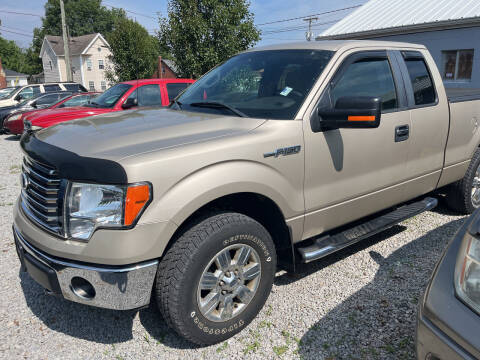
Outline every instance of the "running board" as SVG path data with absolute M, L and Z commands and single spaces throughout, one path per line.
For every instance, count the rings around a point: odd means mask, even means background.
M 313 244 L 309 246 L 297 248 L 302 258 L 302 262 L 307 263 L 321 258 L 355 243 L 389 228 L 407 219 L 437 206 L 439 200 L 428 197 L 423 200 L 400 207 L 393 211 L 336 234 L 323 236 L 315 239 Z

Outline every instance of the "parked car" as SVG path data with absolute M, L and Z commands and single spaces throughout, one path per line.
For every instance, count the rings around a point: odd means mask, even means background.
M 72 107 L 68 109 L 59 109 L 45 113 L 41 113 L 30 116 L 28 120 L 32 128 L 37 130 L 51 126 L 63 122 L 90 116 L 108 113 L 132 108 L 137 106 L 141 107 L 146 106 L 167 106 L 181 91 L 189 86 L 195 80 L 185 79 L 144 79 L 124 82 L 116 84 L 107 90 L 90 103 L 79 107 Z
M 131 309 L 148 305 L 153 293 L 166 323 L 187 340 L 203 345 L 221 342 L 245 328 L 262 308 L 270 292 L 277 268 L 293 272 L 299 262 L 308 264 L 435 206 L 438 200 L 426 195 L 449 184 L 447 200 L 452 209 L 470 214 L 480 203 L 472 191 L 480 187 L 476 174 L 480 173 L 480 132 L 472 118 L 480 118 L 480 97 L 448 97 L 434 60 L 423 45 L 375 41 L 313 41 L 250 49 L 222 63 L 188 88 L 166 109 L 139 109 L 76 120 L 22 136 L 21 145 L 24 152 L 23 189 L 14 209 L 13 231 L 22 267 L 45 289 L 64 298 L 87 305 L 115 309 Z M 127 92 L 135 83 L 119 84 L 111 95 L 97 98 L 95 102 L 115 106 L 132 103 Z
M 17 87 L 8 87 L 1 89 L 0 90 L 0 99 L 2 99 L 9 96 L 9 94 L 10 94 L 19 88 L 21 87 L 19 86 L 15 86 Z
M 2 107 L 15 105 L 22 101 L 29 99 L 35 96 L 49 92 L 69 91 L 72 92 L 85 92 L 87 91 L 81 84 L 64 82 L 66 83 L 53 83 L 37 84 L 21 86 L 16 87 L 15 90 L 8 94 L 8 96 L 0 98 L 0 110 Z
M 0 108 L 0 128 L 5 129 L 4 123 L 7 117 L 22 112 L 38 109 L 44 109 L 64 98 L 71 96 L 73 92 L 65 91 L 56 92 L 40 94 L 25 100 L 15 105 L 7 106 Z
M 435 269 L 419 307 L 417 322 L 416 340 L 417 358 L 421 360 L 449 360 L 480 359 L 480 213 L 478 209 L 461 227 L 447 247 Z M 473 160 L 478 162 L 478 158 Z
M 4 121 L 4 133 L 19 135 L 23 133 L 24 129 L 24 123 L 26 122 L 31 130 L 32 129 L 31 124 L 28 120 L 30 116 L 38 115 L 42 113 L 47 113 L 53 109 L 64 109 L 72 107 L 85 105 L 99 94 L 98 92 L 88 92 L 84 93 L 76 93 L 62 98 L 55 103 L 42 109 L 28 110 L 18 111 L 6 117 Z M 43 97 L 47 97 L 51 94 L 44 94 Z

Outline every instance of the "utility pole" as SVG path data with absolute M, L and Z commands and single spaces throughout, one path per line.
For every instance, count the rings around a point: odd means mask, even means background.
M 60 0 L 61 17 L 62 25 L 62 31 L 64 46 L 64 54 L 66 70 L 67 77 L 67 81 L 72 82 L 73 80 L 72 71 L 70 63 L 70 62 L 69 39 L 67 33 L 67 29 L 65 17 L 64 4 L 63 0 Z
M 311 40 L 313 36 L 312 29 L 312 22 L 318 20 L 318 17 L 309 17 L 302 20 L 307 21 L 309 22 L 308 27 L 308 32 L 306 33 L 306 37 L 307 41 L 311 41 Z

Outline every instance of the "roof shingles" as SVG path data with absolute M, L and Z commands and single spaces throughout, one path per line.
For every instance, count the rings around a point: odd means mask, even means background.
M 80 55 L 92 41 L 97 35 L 97 33 L 75 37 L 71 37 L 69 42 L 70 52 L 71 55 Z M 60 36 L 46 35 L 46 39 L 50 44 L 53 50 L 57 56 L 64 56 L 64 47 L 63 38 Z

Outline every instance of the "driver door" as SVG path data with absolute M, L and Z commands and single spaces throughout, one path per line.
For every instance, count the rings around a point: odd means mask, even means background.
M 406 105 L 406 94 L 395 57 L 387 51 L 364 51 L 346 55 L 341 59 L 333 77 L 317 103 L 325 103 L 325 95 L 330 97 L 326 100 L 334 104 L 340 97 L 351 96 L 381 97 L 382 111 L 379 128 L 351 129 L 335 129 L 313 133 L 309 118 L 304 120 L 305 148 L 305 185 L 304 189 L 306 213 L 304 227 L 304 239 L 311 237 L 391 206 L 404 200 L 404 182 L 410 177 L 406 171 L 407 154 L 410 142 L 408 138 L 396 139 L 395 133 L 399 127 L 410 127 L 410 115 Z

